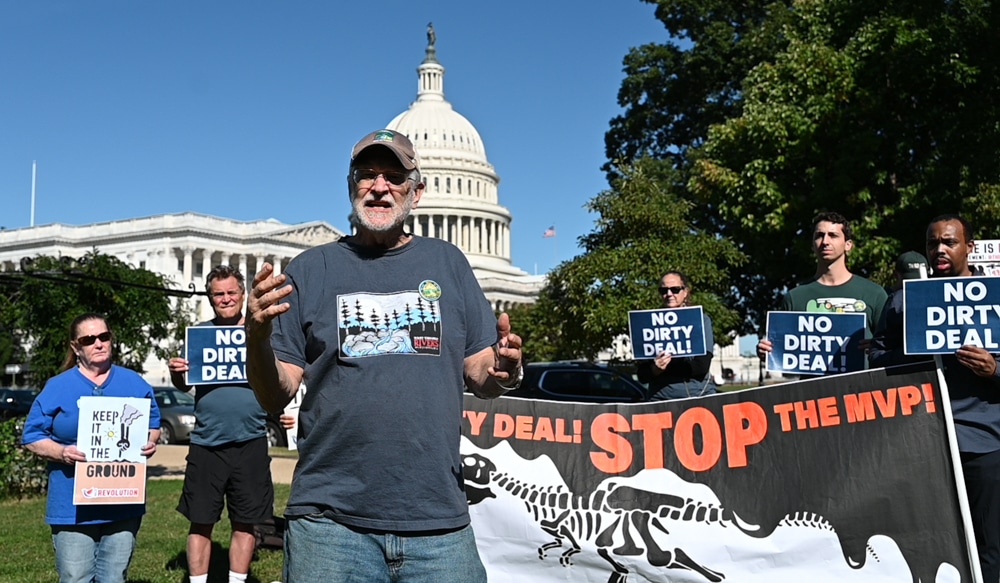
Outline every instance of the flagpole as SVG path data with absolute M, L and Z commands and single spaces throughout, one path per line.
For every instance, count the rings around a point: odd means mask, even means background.
M 552 236 L 553 242 L 553 270 L 557 263 L 557 241 L 558 235 L 557 233 Z
M 30 222 L 29 226 L 33 228 L 35 221 L 35 208 L 36 186 L 36 170 L 37 166 L 36 161 L 33 161 L 32 168 L 32 176 L 31 197 L 30 218 Z

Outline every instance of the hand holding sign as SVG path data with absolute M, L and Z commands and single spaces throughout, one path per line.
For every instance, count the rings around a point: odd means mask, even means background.
M 982 348 L 974 346 L 963 346 L 957 350 L 955 354 L 956 358 L 962 365 L 967 367 L 977 375 L 983 377 L 990 377 L 995 375 L 997 371 L 997 362 L 993 356 L 986 350 Z
M 669 365 L 672 359 L 672 355 L 666 352 L 662 352 L 658 354 L 654 360 L 654 364 L 658 369 L 662 371 L 666 369 Z
M 186 373 L 189 369 L 189 363 L 186 359 L 178 357 L 174 357 L 169 359 L 168 364 L 168 369 L 173 373 Z

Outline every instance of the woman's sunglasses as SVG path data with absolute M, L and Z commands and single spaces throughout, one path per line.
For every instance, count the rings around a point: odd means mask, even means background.
M 660 287 L 659 289 L 660 295 L 666 295 L 668 292 L 676 296 L 686 288 L 683 286 L 675 286 L 673 287 Z
M 90 335 L 78 337 L 76 340 L 81 346 L 89 346 L 94 344 L 98 340 L 105 343 L 109 342 L 112 337 L 111 332 L 107 331 L 96 335 Z

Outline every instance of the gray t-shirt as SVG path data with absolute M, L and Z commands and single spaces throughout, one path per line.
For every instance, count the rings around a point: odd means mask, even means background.
M 203 446 L 210 447 L 242 442 L 266 436 L 266 413 L 259 404 L 252 389 L 248 383 L 235 383 L 222 385 L 195 385 L 195 410 L 196 424 L 191 436 L 191 443 Z M 215 326 L 211 320 L 198 324 L 198 326 Z
M 468 505 L 463 491 L 459 448 L 464 385 L 463 360 L 496 342 L 496 319 L 464 255 L 455 246 L 439 240 L 414 237 L 408 244 L 393 250 L 373 250 L 353 245 L 348 238 L 305 251 L 288 264 L 284 272 L 294 289 L 287 301 L 291 308 L 275 320 L 271 342 L 278 359 L 304 368 L 308 390 L 300 407 L 299 457 L 285 514 L 292 516 L 321 512 L 346 525 L 385 531 L 409 532 L 456 528 L 469 524 Z

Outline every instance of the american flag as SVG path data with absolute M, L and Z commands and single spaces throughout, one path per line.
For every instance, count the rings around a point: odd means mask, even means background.
M 555 237 L 556 235 L 556 231 L 554 225 L 546 229 L 543 234 L 543 238 Z

